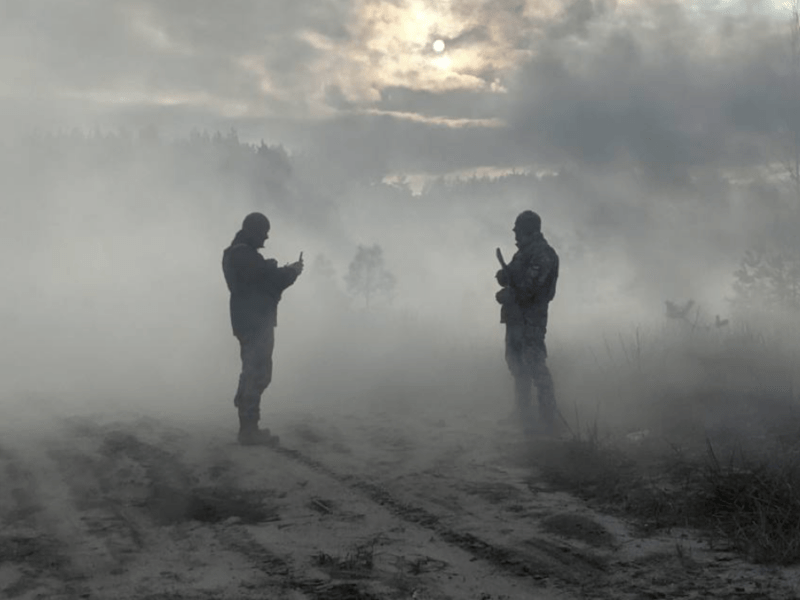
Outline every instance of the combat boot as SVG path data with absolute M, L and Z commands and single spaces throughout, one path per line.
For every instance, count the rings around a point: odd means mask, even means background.
M 279 437 L 270 433 L 269 429 L 259 429 L 257 421 L 240 418 L 240 429 L 238 435 L 238 441 L 240 445 L 247 446 L 277 446 L 279 443 Z

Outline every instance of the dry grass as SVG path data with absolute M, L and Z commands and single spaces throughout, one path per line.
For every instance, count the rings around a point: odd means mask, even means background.
M 603 441 L 575 438 L 557 446 L 549 447 L 546 452 L 537 452 L 537 464 L 545 478 L 551 483 L 569 491 L 581 498 L 601 505 L 607 510 L 633 517 L 643 533 L 660 529 L 688 524 L 690 518 L 683 500 L 685 493 L 684 479 L 678 476 L 675 467 L 676 457 L 670 456 L 658 460 L 652 455 L 639 453 L 635 455 L 626 451 L 625 447 L 610 440 Z
M 718 330 L 680 325 L 650 333 L 637 331 L 631 340 L 604 338 L 601 351 L 593 355 L 592 372 L 573 377 L 582 387 L 569 390 L 575 398 L 591 398 L 591 402 L 575 408 L 571 439 L 531 452 L 547 480 L 585 499 L 634 518 L 644 532 L 677 526 L 693 526 L 713 540 L 724 540 L 754 562 L 787 565 L 800 563 L 800 408 L 794 379 L 800 344 L 793 329 L 776 327 L 761 334 L 746 326 Z M 596 415 L 588 425 L 579 418 L 580 411 Z
M 337 578 L 366 578 L 371 577 L 375 564 L 375 541 L 370 541 L 356 546 L 349 552 L 341 556 L 333 556 L 320 551 L 314 558 L 315 563 Z
M 704 469 L 705 479 L 704 484 L 694 496 L 698 524 L 713 528 L 728 539 L 754 562 L 786 565 L 800 563 L 800 465 L 796 458 L 779 458 L 774 462 L 753 461 L 741 456 L 737 459 L 733 457 L 726 463 L 720 462 L 713 448 L 709 444 L 708 459 Z
M 586 500 L 599 504 L 609 511 L 621 513 L 634 519 L 642 533 L 678 526 L 692 526 L 707 536 L 710 541 L 723 540 L 755 563 L 790 565 L 800 563 L 800 460 L 795 448 L 775 445 L 757 458 L 749 456 L 741 446 L 733 446 L 724 459 L 707 438 L 705 453 L 684 452 L 677 448 L 650 444 L 633 445 L 608 438 L 602 441 L 595 432 L 536 452 L 536 462 L 546 479 Z

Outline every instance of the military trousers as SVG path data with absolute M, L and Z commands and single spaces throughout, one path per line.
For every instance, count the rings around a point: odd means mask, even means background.
M 517 410 L 525 417 L 530 413 L 532 397 L 532 385 L 536 386 L 540 416 L 545 425 L 551 425 L 555 422 L 556 410 L 555 389 L 550 371 L 546 363 L 547 355 L 545 340 L 547 318 L 540 315 L 525 315 L 520 321 L 506 324 L 505 351 L 506 362 L 515 381 L 515 397 Z
M 264 326 L 255 330 L 237 336 L 240 346 L 240 352 L 242 367 L 234 403 L 238 410 L 240 417 L 244 420 L 257 423 L 260 417 L 260 410 L 261 396 L 271 382 L 273 367 L 272 359 L 274 347 L 274 326 Z

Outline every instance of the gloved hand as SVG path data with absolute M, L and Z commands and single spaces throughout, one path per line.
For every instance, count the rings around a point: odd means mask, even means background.
M 510 303 L 514 303 L 516 300 L 514 292 L 509 287 L 504 287 L 496 293 L 496 298 L 497 302 L 503 305 Z
M 503 287 L 509 286 L 509 279 L 506 270 L 501 269 L 496 272 L 496 279 L 499 284 Z
M 298 276 L 301 274 L 304 268 L 304 264 L 303 261 L 297 261 L 288 265 L 287 266 L 295 271 Z

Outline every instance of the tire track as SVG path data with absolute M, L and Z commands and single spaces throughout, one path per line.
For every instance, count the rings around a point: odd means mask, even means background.
M 188 465 L 182 463 L 179 449 L 164 447 L 162 438 L 153 443 L 141 439 L 142 432 L 132 431 L 129 424 L 94 425 L 83 422 L 71 430 L 86 442 L 82 448 L 58 448 L 50 454 L 65 473 L 75 473 L 68 483 L 76 503 L 94 502 L 94 516 L 86 520 L 97 540 L 120 568 L 151 546 L 153 534 L 149 527 L 169 525 L 189 520 L 216 522 L 201 516 L 217 509 L 219 499 L 198 496 L 199 475 Z M 494 543 L 466 530 L 458 530 L 443 522 L 442 517 L 420 506 L 402 500 L 380 485 L 357 476 L 339 473 L 325 464 L 297 450 L 281 446 L 270 449 L 278 455 L 342 485 L 404 522 L 434 533 L 441 542 L 489 565 L 501 575 L 527 579 L 537 587 L 546 585 L 548 580 L 573 586 L 604 578 L 606 569 L 602 559 L 578 549 L 542 540 L 516 548 Z M 302 592 L 311 600 L 352 597 L 352 590 L 335 591 L 340 583 L 309 581 L 295 571 L 291 558 L 275 555 L 252 537 L 244 526 L 230 525 L 215 530 L 214 535 L 224 548 L 243 557 L 265 576 L 268 584 Z M 241 513 L 236 515 L 240 522 L 256 524 L 270 519 L 249 519 Z M 125 489 L 125 472 L 136 482 Z M 236 490 L 228 487 L 225 491 L 228 502 Z M 146 437 L 160 437 L 157 431 L 148 431 Z M 221 474 L 222 467 L 212 465 Z M 93 507 L 85 504 L 82 509 Z
M 204 521 L 212 526 L 213 535 L 223 548 L 243 558 L 265 578 L 256 584 L 241 584 L 244 589 L 250 588 L 259 599 L 267 588 L 301 593 L 306 600 L 380 600 L 349 582 L 310 580 L 295 568 L 290 558 L 276 554 L 255 539 L 244 525 L 228 525 L 213 527 L 214 523 L 234 515 L 242 524 L 256 524 L 271 520 L 270 515 L 253 507 L 238 505 L 244 511 L 234 514 L 213 515 L 220 518 L 202 518 L 217 509 L 223 498 L 198 495 L 199 476 L 177 454 L 139 438 L 136 433 L 113 427 L 104 427 L 83 422 L 73 430 L 82 437 L 93 439 L 99 450 L 88 455 L 86 447 L 81 451 L 62 449 L 51 451 L 51 457 L 67 472 L 80 471 L 84 476 L 71 481 L 70 486 L 78 503 L 91 497 L 93 504 L 103 509 L 106 519 L 115 520 L 112 529 L 122 529 L 129 538 L 138 542 L 140 552 L 147 552 L 148 519 L 153 526 L 167 526 L 188 520 Z M 231 500 L 243 500 L 223 467 L 229 464 L 223 459 L 209 467 L 212 480 L 218 480 L 226 489 L 225 501 L 230 509 Z M 131 504 L 131 489 L 119 493 L 121 465 L 125 472 L 138 471 L 138 500 Z M 254 492 L 259 496 L 269 495 L 268 490 Z M 158 593 L 146 598 L 166 597 Z M 128 516 L 120 518 L 123 508 Z M 245 592 L 241 597 L 249 597 Z
M 458 531 L 441 522 L 440 517 L 421 507 L 402 501 L 381 486 L 352 475 L 340 474 L 319 461 L 296 450 L 281 446 L 271 449 L 276 453 L 301 464 L 342 484 L 359 492 L 403 521 L 419 526 L 432 532 L 449 545 L 454 546 L 512 576 L 528 578 L 539 581 L 553 577 L 567 584 L 575 585 L 604 579 L 607 571 L 607 566 L 604 559 L 584 551 L 539 539 L 524 549 L 510 548 L 491 543 L 468 532 Z
M 48 511 L 43 497 L 47 494 L 34 469 L 16 453 L 6 448 L 0 448 L 3 487 L 0 497 L 0 564 L 5 568 L 7 576 L 0 591 L 3 598 L 14 598 L 35 595 L 39 597 L 80 597 L 85 591 L 80 574 L 73 565 L 69 555 L 69 550 L 60 535 L 57 521 Z

